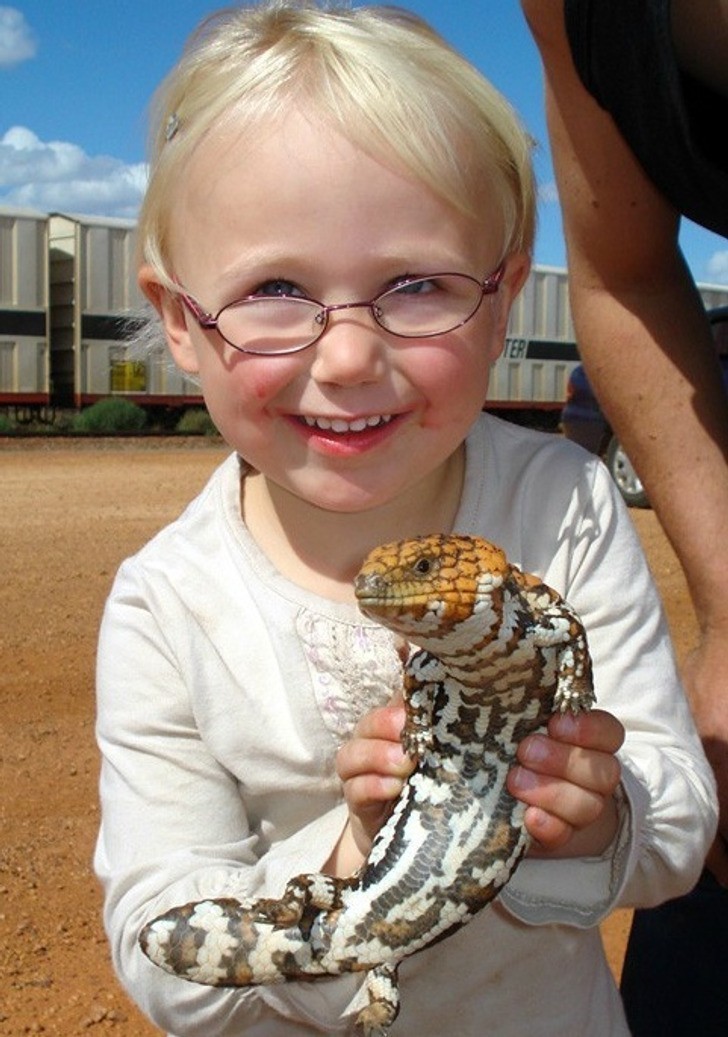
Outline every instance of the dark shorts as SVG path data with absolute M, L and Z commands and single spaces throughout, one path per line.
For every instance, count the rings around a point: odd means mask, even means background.
M 636 912 L 627 948 L 621 986 L 628 1021 L 633 1037 L 728 1037 L 728 890 L 721 886 L 705 871 L 692 893 L 653 909 Z

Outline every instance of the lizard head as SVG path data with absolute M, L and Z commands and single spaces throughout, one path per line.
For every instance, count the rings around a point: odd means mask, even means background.
M 355 581 L 355 592 L 360 609 L 364 614 L 417 641 L 416 635 L 439 632 L 469 619 L 500 596 L 500 588 L 511 570 L 503 550 L 480 538 L 454 535 L 432 535 L 383 545 L 373 550 L 366 559 Z

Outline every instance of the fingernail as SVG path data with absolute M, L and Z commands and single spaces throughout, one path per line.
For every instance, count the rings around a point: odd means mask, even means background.
M 393 799 L 399 796 L 404 784 L 401 780 L 389 777 L 382 779 L 382 791 L 386 799 Z
M 523 767 L 517 766 L 510 771 L 510 783 L 517 789 L 521 791 L 525 791 L 533 789 L 537 785 L 538 781 L 537 775 Z
M 571 740 L 577 733 L 579 729 L 579 718 L 569 713 L 555 715 L 552 719 L 550 729 L 554 734 L 558 734 L 559 738 L 565 741 Z
M 536 734 L 529 737 L 522 742 L 520 749 L 519 755 L 522 761 L 528 763 L 539 763 L 544 761 L 549 755 L 549 750 L 548 739 L 540 735 Z
M 404 771 L 408 769 L 410 765 L 410 758 L 404 752 L 400 746 L 393 743 L 388 752 L 388 762 L 395 771 Z

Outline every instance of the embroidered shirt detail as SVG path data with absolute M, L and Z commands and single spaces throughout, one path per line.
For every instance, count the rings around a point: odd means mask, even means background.
M 378 626 L 348 623 L 334 620 L 326 616 L 301 611 L 296 618 L 296 628 L 310 672 L 316 700 L 324 723 L 339 745 L 350 738 L 357 720 L 365 713 L 388 702 L 396 691 L 401 691 L 403 682 L 403 659 L 399 651 L 404 642 L 389 630 Z

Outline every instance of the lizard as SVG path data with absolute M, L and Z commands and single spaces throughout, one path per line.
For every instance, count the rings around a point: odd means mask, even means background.
M 360 870 L 346 879 L 315 873 L 291 878 L 281 898 L 204 900 L 174 908 L 147 924 L 139 937 L 143 951 L 157 966 L 188 980 L 214 986 L 248 986 L 366 971 L 367 1003 L 356 1016 L 356 1029 L 366 1037 L 385 1037 L 400 1011 L 396 969 L 403 959 L 456 931 L 493 900 L 513 873 L 528 847 L 523 805 L 508 792 L 505 782 L 521 738 L 545 726 L 552 711 L 587 711 L 594 702 L 592 667 L 584 627 L 571 606 L 554 590 L 509 562 L 502 549 L 479 537 L 436 534 L 379 546 L 368 555 L 353 585 L 359 609 L 413 645 L 405 667 L 403 749 L 417 762 L 415 771 L 406 782 Z

